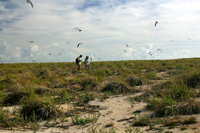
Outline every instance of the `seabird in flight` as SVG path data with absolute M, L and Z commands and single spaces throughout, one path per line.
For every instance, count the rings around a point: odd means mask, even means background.
M 29 0 L 27 0 L 27 3 L 30 3 L 33 9 L 33 5 L 31 1 Z
M 158 23 L 157 20 L 155 23 L 155 28 Z
M 73 28 L 77 30 L 80 32 L 83 31 L 79 28 L 77 27 Z
M 82 43 L 78 43 L 77 48 L 81 45 L 84 45 Z

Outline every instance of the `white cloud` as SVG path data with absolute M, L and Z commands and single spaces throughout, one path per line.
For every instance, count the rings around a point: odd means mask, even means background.
M 200 8 L 199 10 L 200 0 L 171 0 L 167 1 L 163 0 L 158 1 L 156 0 L 141 1 L 129 0 L 125 1 L 107 0 L 75 0 L 71 1 L 61 0 L 55 0 L 51 1 L 47 0 L 33 0 L 34 8 L 31 8 L 30 4 L 27 4 L 26 1 L 10 0 L 8 9 L 8 3 L 0 1 L 0 12 L 2 12 L 0 19 L 0 42 L 6 40 L 8 45 L 4 46 L 0 47 L 6 51 L 0 53 L 2 57 L 6 58 L 7 62 L 20 61 L 32 61 L 27 59 L 32 57 L 39 61 L 74 61 L 74 58 L 81 54 L 86 55 L 97 55 L 96 59 L 101 58 L 104 60 L 121 60 L 123 56 L 129 59 L 149 59 L 148 51 L 154 52 L 154 57 L 159 59 L 174 58 L 180 58 L 184 49 L 188 50 L 188 54 L 184 54 L 184 57 L 195 57 L 200 55 L 198 53 L 200 38 L 199 32 L 200 28 Z M 78 27 L 82 29 L 81 33 L 73 29 L 74 27 Z M 76 46 L 79 42 L 85 44 L 77 49 Z M 124 43 L 130 44 L 130 48 L 123 48 Z M 163 53 L 155 52 L 159 48 L 163 49 Z M 27 41 L 33 40 L 36 43 L 32 45 Z M 154 23 L 157 19 L 159 23 L 155 28 Z M 173 39 L 172 44 L 168 41 Z M 66 44 L 67 40 L 71 44 Z M 122 51 L 127 49 L 127 53 Z M 191 37 L 191 41 L 187 39 Z M 52 53 L 51 57 L 48 53 Z M 102 49 L 99 51 L 96 49 Z

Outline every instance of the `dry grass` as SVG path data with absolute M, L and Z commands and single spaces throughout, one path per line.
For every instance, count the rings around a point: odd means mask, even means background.
M 34 119 L 36 122 L 39 120 L 57 119 L 70 112 L 61 112 L 57 105 L 66 104 L 74 105 L 74 109 L 71 113 L 71 116 L 65 115 L 68 117 L 75 116 L 84 112 L 88 113 L 88 102 L 97 98 L 102 99 L 100 100 L 108 99 L 110 95 L 117 94 L 131 94 L 136 93 L 133 86 L 152 85 L 155 81 L 162 80 L 162 78 L 157 76 L 157 72 L 166 72 L 169 76 L 168 81 L 165 82 L 152 87 L 145 90 L 143 95 L 133 99 L 137 102 L 143 101 L 148 103 L 147 108 L 155 112 L 156 116 L 162 117 L 172 115 L 187 115 L 200 113 L 200 103 L 195 100 L 194 92 L 198 89 L 200 81 L 199 74 L 200 62 L 200 58 L 193 58 L 191 59 L 165 60 L 153 60 L 145 61 L 141 60 L 135 61 L 121 61 L 99 62 L 91 62 L 92 70 L 86 71 L 83 67 L 82 72 L 76 72 L 76 65 L 73 63 L 26 63 L 6 64 L 0 65 L 0 104 L 4 107 L 14 105 L 20 105 L 20 110 L 14 118 L 16 123 L 24 120 L 25 125 Z M 5 113 L 1 112 L 0 123 L 0 127 L 4 127 L 15 126 L 15 124 L 10 124 L 13 119 L 7 116 Z M 134 125 L 147 125 L 151 118 L 140 117 L 142 118 L 135 121 Z M 192 119 L 184 123 L 190 123 Z M 78 110 L 81 106 L 82 110 Z M 30 121 L 26 119 L 30 117 Z

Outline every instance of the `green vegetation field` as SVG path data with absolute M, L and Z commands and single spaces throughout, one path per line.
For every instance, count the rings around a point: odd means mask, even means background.
M 90 106 L 88 103 L 93 100 L 98 99 L 102 102 L 112 97 L 124 95 L 130 95 L 130 106 L 136 103 L 143 102 L 147 103 L 145 109 L 154 113 L 150 115 L 140 115 L 129 121 L 130 127 L 123 132 L 140 132 L 140 127 L 144 126 L 149 127 L 149 130 L 155 130 L 155 126 L 159 124 L 164 127 L 175 128 L 179 126 L 181 130 L 186 130 L 188 127 L 184 125 L 198 123 L 198 120 L 192 116 L 187 118 L 181 119 L 181 116 L 197 114 L 200 113 L 200 58 L 193 58 L 189 59 L 160 60 L 146 60 L 124 61 L 91 62 L 91 70 L 87 71 L 84 65 L 82 65 L 81 72 L 77 72 L 77 68 L 75 63 L 27 63 L 5 64 L 0 64 L 0 129 L 5 130 L 10 129 L 15 130 L 19 130 L 23 129 L 37 131 L 49 127 L 58 127 L 62 128 L 63 123 L 71 123 L 71 125 L 77 125 L 94 124 L 103 116 L 99 111 L 99 107 Z M 118 132 L 114 129 L 114 125 L 111 123 L 106 125 L 110 129 L 108 132 Z M 87 132 L 107 132 L 99 129 L 92 129 Z M 137 86 L 143 86 L 148 85 L 148 89 L 141 89 Z M 143 92 L 139 96 L 135 97 L 131 96 L 139 92 Z M 176 117 L 180 116 L 180 119 L 175 121 L 172 116 Z M 68 109 L 63 109 L 64 105 L 72 107 Z M 90 115 L 83 117 L 80 116 L 85 113 Z M 169 117 L 172 119 L 163 119 Z

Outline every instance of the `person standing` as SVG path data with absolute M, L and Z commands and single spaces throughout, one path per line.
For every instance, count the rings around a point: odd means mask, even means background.
M 76 63 L 78 67 L 78 71 L 80 71 L 81 67 L 82 57 L 82 55 L 78 56 L 76 59 Z
M 89 56 L 86 56 L 84 63 L 86 67 L 87 70 L 90 70 L 90 67 Z

